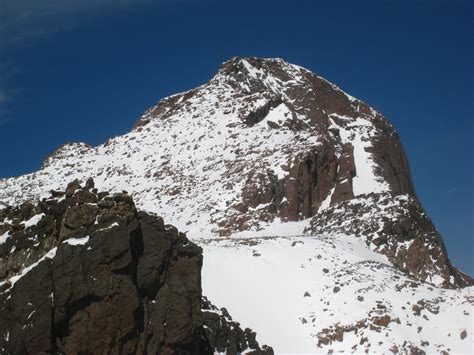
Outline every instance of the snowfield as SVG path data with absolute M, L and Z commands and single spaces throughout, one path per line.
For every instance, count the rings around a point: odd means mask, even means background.
M 438 354 L 445 350 L 451 354 L 474 354 L 473 337 L 474 287 L 457 290 L 443 289 L 411 279 L 390 265 L 384 256 L 370 250 L 360 238 L 341 234 L 335 235 L 251 238 L 203 240 L 199 243 L 204 248 L 203 293 L 217 305 L 224 305 L 241 324 L 256 330 L 261 343 L 271 344 L 277 354 L 314 354 L 330 352 L 388 354 L 415 346 L 429 354 Z M 317 344 L 324 336 L 324 329 L 351 327 L 362 321 L 357 330 L 341 331 L 342 337 L 327 344 Z M 373 325 L 385 321 L 390 322 L 385 326 Z M 466 338 L 460 339 L 465 330 Z

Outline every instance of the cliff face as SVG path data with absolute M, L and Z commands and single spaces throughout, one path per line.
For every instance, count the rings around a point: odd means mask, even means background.
M 38 198 L 61 184 L 64 179 L 76 178 L 82 181 L 93 175 L 99 188 L 106 190 L 129 190 L 140 209 L 158 213 L 196 240 L 219 236 L 230 237 L 266 232 L 273 233 L 290 228 L 288 222 L 305 221 L 309 226 L 310 218 L 324 220 L 328 227 L 339 221 L 328 211 L 355 199 L 363 199 L 367 210 L 376 209 L 379 198 L 402 196 L 411 204 L 400 208 L 419 211 L 411 217 L 409 234 L 396 227 L 389 232 L 369 229 L 363 235 L 376 234 L 366 240 L 370 246 L 386 255 L 406 272 L 444 287 L 459 287 L 472 284 L 472 280 L 451 265 L 441 238 L 432 223 L 425 221 L 423 210 L 416 197 L 406 156 L 395 129 L 382 114 L 312 72 L 279 59 L 233 58 L 222 65 L 215 76 L 207 83 L 195 89 L 163 99 L 140 118 L 131 132 L 95 147 L 82 143 L 65 144 L 46 159 L 40 171 L 20 177 L 0 180 L 0 200 L 8 204 L 16 204 Z M 397 257 L 390 256 L 408 241 L 433 255 L 397 253 Z M 325 232 L 325 224 L 314 222 L 313 234 Z M 355 224 L 363 215 L 351 212 L 348 216 Z M 397 225 L 400 213 L 392 216 L 391 225 Z M 292 235 L 300 234 L 303 229 L 293 229 Z M 412 260 L 418 255 L 425 255 L 422 260 Z
M 202 250 L 171 225 L 165 225 L 162 219 L 155 215 L 137 210 L 131 197 L 125 193 L 97 192 L 91 179 L 83 187 L 76 181 L 68 185 L 65 192 L 52 191 L 53 196 L 36 204 L 26 203 L 18 207 L 5 209 L 0 212 L 0 256 L 0 348 L 3 353 L 108 353 L 213 354 L 217 346 L 230 354 L 245 350 L 256 354 L 272 352 L 270 347 L 262 351 L 255 340 L 255 333 L 248 329 L 244 331 L 237 326 L 223 334 L 219 344 L 209 338 L 209 332 L 218 332 L 223 326 L 209 319 L 208 313 L 215 308 L 202 298 L 201 285 Z

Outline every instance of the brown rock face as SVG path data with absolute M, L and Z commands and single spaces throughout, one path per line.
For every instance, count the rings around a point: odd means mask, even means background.
M 335 187 L 334 193 L 331 199 L 331 204 L 334 204 L 340 201 L 348 200 L 353 198 L 354 196 L 352 181 L 352 179 L 356 174 L 356 169 L 354 161 L 354 153 L 353 155 L 354 148 L 351 143 L 347 143 L 342 146 L 341 158 L 340 156 L 339 162 L 337 178 L 337 183 Z
M 381 176 L 390 186 L 391 191 L 396 194 L 409 194 L 414 196 L 415 192 L 412 181 L 407 157 L 402 146 L 397 133 L 392 129 L 381 123 L 380 125 L 385 132 L 383 136 L 376 137 L 373 142 L 373 148 L 369 150 L 373 155 L 378 164 L 375 169 L 375 173 Z
M 291 163 L 287 176 L 281 180 L 271 171 L 261 172 L 255 171 L 248 175 L 242 194 L 242 204 L 239 208 L 241 212 L 247 212 L 248 207 L 256 208 L 262 205 L 268 205 L 266 210 L 270 215 L 263 219 L 272 219 L 277 216 L 289 221 L 294 221 L 311 217 L 317 212 L 322 203 L 328 196 L 332 189 L 334 189 L 331 199 L 331 204 L 350 199 L 354 197 L 352 186 L 352 179 L 355 175 L 356 171 L 353 154 L 353 148 L 351 144 L 345 144 L 342 148 L 342 152 L 339 159 L 333 149 L 321 149 L 317 152 L 309 152 L 308 154 L 296 156 Z
M 201 283 L 202 250 L 190 241 L 173 226 L 165 225 L 160 217 L 137 210 L 130 196 L 124 194 L 108 195 L 89 192 L 94 183 L 90 180 L 83 189 L 77 181 L 69 185 L 66 199 L 57 200 L 53 198 L 42 201 L 36 205 L 30 204 L 0 211 L 13 224 L 1 226 L 7 233 L 5 242 L 0 245 L 0 347 L 4 353 L 74 353 L 209 354 L 214 352 L 216 344 L 205 341 L 203 323 Z M 252 348 L 256 354 L 265 353 L 247 337 L 238 343 L 225 335 L 226 347 L 244 350 Z M 208 322 L 205 329 L 212 331 L 214 324 Z M 99 203 L 90 203 L 91 193 Z
M 309 217 L 314 213 L 313 208 L 314 204 L 313 200 L 317 192 L 316 187 L 318 182 L 317 159 L 316 154 L 310 154 L 295 159 L 290 169 L 288 177 L 284 184 L 284 195 L 288 201 L 286 206 L 282 208 L 282 215 L 289 220 L 296 220 Z
M 281 216 L 288 220 L 297 220 L 313 216 L 326 196 L 329 189 L 333 187 L 337 178 L 337 158 L 332 150 L 315 153 L 309 153 L 306 155 L 296 157 L 292 162 L 288 176 L 283 182 L 284 196 L 288 202 L 281 207 Z

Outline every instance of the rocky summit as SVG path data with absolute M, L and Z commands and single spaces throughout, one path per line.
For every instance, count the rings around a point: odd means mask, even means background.
M 2 221 L 0 280 L 0 349 L 3 354 L 63 353 L 70 354 L 84 353 L 195 354 L 211 354 L 215 352 L 261 354 L 274 354 L 266 345 L 261 349 L 252 330 L 242 330 L 238 323 L 234 323 L 225 308 L 217 309 L 201 294 L 202 249 L 187 239 L 185 235 L 156 215 L 137 210 L 131 197 L 125 193 L 108 194 L 94 189 L 93 179 L 88 179 L 84 188 L 76 181 L 69 184 L 65 192 L 53 191 L 51 197 L 35 204 L 25 203 L 18 207 L 4 209 L 0 214 Z
M 204 292 L 212 301 L 223 305 L 242 322 L 256 330 L 263 341 L 273 346 L 277 352 L 326 352 L 334 350 L 361 352 L 471 352 L 472 334 L 473 279 L 452 265 L 442 238 L 417 198 L 411 177 L 408 160 L 395 129 L 381 113 L 311 71 L 280 59 L 242 58 L 236 57 L 222 64 L 214 77 L 200 87 L 162 99 L 139 118 L 130 132 L 94 147 L 84 143 L 66 143 L 48 156 L 39 170 L 31 174 L 0 180 L 0 206 L 23 206 L 61 190 L 64 181 L 76 180 L 84 185 L 91 175 L 98 188 L 134 201 L 141 213 L 159 215 L 182 231 L 204 250 L 202 281 Z M 211 346 L 234 346 L 234 340 L 253 348 L 251 332 L 242 331 L 229 344 L 225 328 L 217 332 L 204 332 Z M 58 238 L 83 228 L 82 215 L 72 215 Z M 28 266 L 19 258 L 15 265 L 19 272 Z M 218 312 L 211 316 L 215 323 L 227 314 Z M 1 233 L 10 225 L 5 216 Z

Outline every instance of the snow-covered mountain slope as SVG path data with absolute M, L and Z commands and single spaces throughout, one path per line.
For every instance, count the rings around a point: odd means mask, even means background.
M 407 160 L 395 130 L 383 116 L 363 102 L 345 93 L 335 85 L 301 67 L 287 63 L 280 59 L 235 58 L 223 64 L 216 75 L 207 83 L 193 90 L 166 98 L 150 109 L 139 120 L 132 131 L 94 148 L 81 142 L 66 144 L 48 157 L 39 171 L 19 177 L 0 180 L 0 200 L 11 205 L 42 197 L 51 190 L 60 188 L 64 182 L 76 178 L 84 182 L 91 175 L 100 190 L 129 190 L 140 208 L 158 213 L 195 239 L 232 235 L 239 232 L 264 230 L 272 224 L 306 219 L 335 204 L 369 193 L 385 193 L 410 196 L 416 201 Z M 450 264 L 441 237 L 433 244 L 445 265 L 440 285 L 454 287 L 468 284 Z M 427 258 L 419 266 L 424 276 L 436 271 Z M 412 239 L 433 232 L 417 224 Z M 420 270 L 405 269 L 416 276 Z
M 395 345 L 397 349 L 459 352 L 470 351 L 472 343 L 472 288 L 473 280 L 452 265 L 441 237 L 416 197 L 406 156 L 395 129 L 380 113 L 310 71 L 279 59 L 234 58 L 224 63 L 209 82 L 195 89 L 163 99 L 141 117 L 130 132 L 96 147 L 81 143 L 65 144 L 48 157 L 39 171 L 22 176 L 0 180 L 0 203 L 12 205 L 48 196 L 51 190 L 62 190 L 66 181 L 77 179 L 82 182 L 92 175 L 99 190 L 128 191 L 140 209 L 156 213 L 204 247 L 203 289 L 217 304 L 224 305 L 244 324 L 252 326 L 278 352 L 345 350 L 387 352 Z M 0 222 L 0 236 L 15 222 L 4 218 Z M 420 313 L 417 307 L 431 309 Z
M 130 133 L 111 139 L 103 145 L 92 147 L 82 143 L 66 144 L 47 158 L 41 170 L 32 174 L 0 181 L 0 199 L 11 204 L 38 197 L 63 185 L 65 177 L 83 180 L 90 175 L 96 177 L 98 188 L 128 189 L 145 209 L 158 211 L 195 237 L 232 233 L 239 230 L 258 229 L 264 226 L 266 221 L 278 217 L 295 220 L 314 215 L 321 204 L 326 204 L 364 193 L 388 191 L 412 192 L 408 170 L 398 169 L 403 181 L 395 184 L 382 174 L 390 175 L 376 161 L 376 154 L 368 148 L 375 149 L 376 141 L 372 138 L 382 134 L 392 139 L 395 134 L 390 125 L 377 112 L 308 71 L 280 60 L 235 59 L 224 64 L 212 80 L 199 88 L 167 98 L 145 113 Z M 312 170 L 321 170 L 318 183 L 304 172 L 303 164 Z M 313 191 L 295 192 L 295 181 Z
M 409 277 L 391 265 L 387 258 L 368 249 L 363 239 L 344 234 L 233 239 L 216 239 L 203 242 L 204 255 L 203 278 L 203 292 L 219 304 L 225 304 L 228 310 L 241 322 L 257 330 L 261 341 L 272 345 L 277 354 L 322 353 L 338 352 L 351 353 L 391 354 L 395 353 L 410 354 L 468 354 L 474 353 L 473 313 L 474 309 L 474 286 L 458 290 L 442 289 Z

